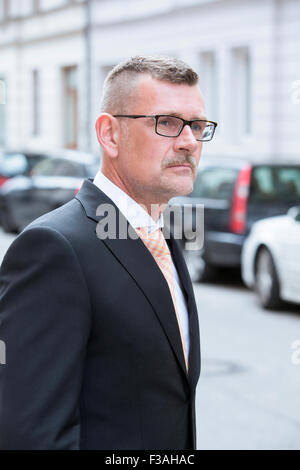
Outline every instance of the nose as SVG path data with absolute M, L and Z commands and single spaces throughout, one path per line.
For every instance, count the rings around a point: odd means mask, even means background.
M 187 151 L 191 153 L 195 152 L 201 144 L 201 142 L 197 141 L 195 138 L 189 125 L 185 125 L 182 130 L 179 136 L 174 139 L 174 146 L 177 152 L 178 151 L 182 150 Z

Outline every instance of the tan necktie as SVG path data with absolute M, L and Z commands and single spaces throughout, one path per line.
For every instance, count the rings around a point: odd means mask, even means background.
M 146 228 L 135 228 L 137 233 L 151 253 L 162 272 L 168 284 L 172 298 L 179 328 L 181 338 L 185 361 L 186 367 L 188 371 L 188 363 L 185 343 L 179 316 L 177 310 L 175 297 L 174 278 L 173 272 L 171 255 L 167 244 L 161 229 L 158 229 L 149 234 Z

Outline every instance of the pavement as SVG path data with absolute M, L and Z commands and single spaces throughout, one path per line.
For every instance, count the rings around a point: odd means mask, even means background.
M 194 288 L 199 312 L 202 360 L 202 373 L 197 389 L 198 449 L 270 449 L 300 449 L 300 364 L 296 365 L 292 359 L 293 350 L 292 345 L 295 340 L 300 340 L 300 305 L 287 305 L 283 311 L 265 311 L 258 306 L 255 295 L 235 280 L 231 283 L 227 280 L 222 284 L 195 284 Z

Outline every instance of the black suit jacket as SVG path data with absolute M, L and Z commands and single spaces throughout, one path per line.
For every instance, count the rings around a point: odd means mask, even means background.
M 34 221 L 18 236 L 9 249 L 2 263 L 0 290 L 1 305 L 0 316 L 0 339 L 6 343 L 6 365 L 0 365 L 0 449 L 195 449 L 195 390 L 200 371 L 199 333 L 196 307 L 192 286 L 183 257 L 175 239 L 170 239 L 170 248 L 187 299 L 190 330 L 189 372 L 186 371 L 178 326 L 167 282 L 152 256 L 140 239 L 99 239 L 96 234 L 97 223 L 105 223 L 105 218 L 96 215 L 98 205 L 113 202 L 90 181 L 86 180 L 76 198 L 60 208 Z M 128 223 L 117 210 L 121 221 Z

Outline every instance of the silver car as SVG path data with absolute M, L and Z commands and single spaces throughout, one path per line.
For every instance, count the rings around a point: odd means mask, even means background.
M 300 206 L 295 206 L 290 209 L 286 215 L 268 218 L 259 221 L 254 224 L 251 231 L 244 244 L 242 252 L 242 276 L 245 283 L 248 287 L 255 289 L 260 303 L 265 309 L 275 309 L 280 307 L 283 301 L 295 302 L 300 304 Z

